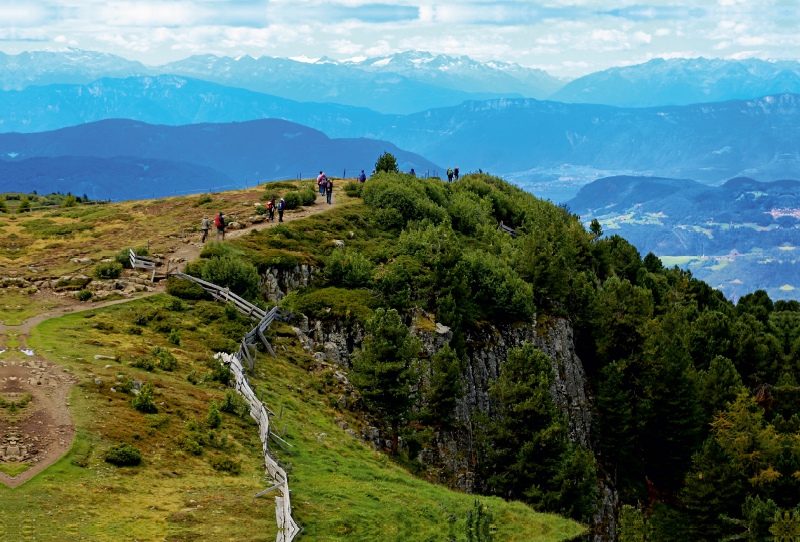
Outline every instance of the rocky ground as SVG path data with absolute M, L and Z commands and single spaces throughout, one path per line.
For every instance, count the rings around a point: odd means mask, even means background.
M 6 403 L 0 410 L 0 464 L 27 464 L 31 467 L 14 477 L 0 471 L 0 481 L 11 487 L 16 487 L 32 477 L 60 458 L 70 447 L 74 434 L 74 428 L 68 408 L 67 396 L 70 388 L 77 381 L 76 377 L 64 371 L 56 365 L 37 356 L 28 356 L 22 352 L 14 352 L 15 356 L 0 361 L 0 394 Z M 20 408 L 10 408 L 10 402 L 24 401 L 29 397 L 26 405 Z

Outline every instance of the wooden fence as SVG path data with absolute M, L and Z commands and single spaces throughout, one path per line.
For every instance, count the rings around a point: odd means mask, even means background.
M 235 388 L 248 402 L 250 415 L 257 423 L 267 472 L 274 482 L 273 486 L 256 494 L 253 498 L 262 496 L 277 489 L 281 495 L 276 497 L 276 516 L 278 528 L 277 542 L 291 542 L 303 529 L 293 520 L 287 472 L 271 456 L 269 450 L 270 437 L 282 447 L 291 445 L 270 430 L 270 412 L 256 396 L 249 383 L 244 362 L 253 372 L 257 345 L 257 341 L 261 341 L 273 357 L 277 356 L 265 337 L 264 332 L 274 320 L 287 320 L 290 315 L 277 307 L 267 312 L 229 291 L 214 284 L 180 272 L 172 272 L 172 276 L 197 283 L 216 300 L 233 303 L 239 312 L 258 321 L 256 326 L 243 337 L 238 350 L 235 354 L 220 352 L 214 358 L 229 367 L 234 377 Z
M 129 248 L 129 255 L 131 266 L 134 270 L 138 268 L 148 270 L 152 270 L 151 282 L 154 282 L 156 270 L 156 263 L 153 259 L 146 257 L 137 255 L 132 248 Z
M 515 229 L 512 228 L 504 225 L 502 221 L 500 221 L 498 225 L 497 229 L 513 237 L 513 238 L 517 238 L 518 234 Z

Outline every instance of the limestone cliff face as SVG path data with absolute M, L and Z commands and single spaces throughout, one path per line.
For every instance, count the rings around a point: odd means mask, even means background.
M 288 269 L 274 268 L 270 268 L 261 274 L 261 290 L 265 295 L 267 299 L 278 304 L 290 291 L 300 288 L 308 286 L 311 280 L 312 276 L 318 272 L 318 268 L 303 264 Z
M 467 363 L 462 374 L 465 393 L 457 404 L 455 416 L 460 423 L 457 429 L 437 431 L 430 446 L 420 452 L 419 458 L 428 468 L 428 474 L 440 483 L 469 492 L 480 489 L 480 480 L 476 479 L 472 415 L 477 410 L 492 414 L 492 406 L 489 396 L 489 383 L 498 377 L 509 350 L 531 342 L 550 357 L 556 380 L 550 390 L 554 401 L 568 417 L 570 440 L 584 447 L 591 448 L 592 405 L 583 366 L 575 351 L 573 330 L 569 320 L 538 317 L 529 323 L 489 325 L 469 329 L 466 334 Z M 356 322 L 346 322 L 337 319 L 311 320 L 301 318 L 295 330 L 308 352 L 348 369 L 352 352 L 360 346 L 364 336 L 363 326 Z M 611 542 L 615 541 L 617 496 L 613 486 L 601 480 L 598 484 L 598 505 L 593 519 L 592 542 Z M 431 357 L 453 337 L 450 329 L 434 321 L 433 317 L 416 308 L 408 317 L 411 331 L 422 340 L 424 357 Z M 313 273 L 306 265 L 289 271 L 270 270 L 262 282 L 265 292 L 279 300 L 295 288 L 307 285 Z M 383 447 L 387 437 L 376 426 L 363 427 L 361 436 L 376 447 Z

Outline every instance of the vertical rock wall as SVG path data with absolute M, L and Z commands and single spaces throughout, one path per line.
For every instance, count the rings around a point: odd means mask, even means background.
M 462 423 L 459 429 L 437 431 L 430 447 L 420 452 L 419 459 L 429 467 L 428 473 L 440 483 L 469 492 L 476 490 L 479 483 L 475 474 L 474 441 L 472 433 L 472 414 L 476 409 L 491 414 L 492 407 L 489 398 L 489 383 L 498 377 L 509 350 L 532 342 L 551 359 L 555 376 L 551 393 L 554 401 L 568 416 L 570 441 L 591 449 L 592 406 L 582 363 L 575 351 L 573 331 L 569 321 L 562 319 L 535 319 L 530 323 L 486 325 L 466 332 L 468 359 L 463 374 L 465 393 L 457 404 L 455 416 Z M 324 352 L 326 360 L 349 368 L 351 352 L 360 347 L 365 330 L 360 324 L 344 322 L 336 319 L 306 321 L 297 330 L 309 348 Z M 601 479 L 598 483 L 598 505 L 592 521 L 592 542 L 612 542 L 616 540 L 616 525 L 617 493 L 611 485 Z M 291 270 L 270 269 L 263 277 L 262 288 L 269 298 L 277 302 L 294 289 L 308 285 L 315 270 L 307 266 L 298 266 Z M 433 320 L 433 316 L 417 309 L 409 316 L 411 331 L 421 339 L 425 356 L 431 357 L 452 338 L 452 330 Z M 362 433 L 377 444 L 386 439 L 377 428 L 368 427 Z

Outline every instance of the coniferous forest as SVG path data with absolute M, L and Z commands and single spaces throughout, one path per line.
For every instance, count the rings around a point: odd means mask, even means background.
M 366 235 L 342 248 L 320 248 L 312 232 L 291 230 L 270 238 L 270 266 L 292 251 L 309 250 L 324 266 L 324 280 L 288 297 L 285 304 L 311 315 L 321 291 L 330 300 L 338 295 L 349 316 L 362 313 L 367 337 L 352 358 L 351 379 L 362 392 L 365 407 L 383 422 L 396 454 L 400 435 L 414 453 L 434 429 L 464 423 L 453 416 L 453 407 L 465 391 L 459 379 L 467 357 L 466 330 L 490 324 L 566 319 L 573 328 L 576 351 L 584 366 L 594 417 L 590 448 L 569 441 L 567 415 L 556 407 L 549 392 L 555 376 L 547 356 L 530 344 L 510 351 L 490 389 L 491 409 L 472 413 L 478 491 L 524 501 L 539 509 L 587 521 L 599 503 L 598 479 L 618 491 L 617 528 L 620 540 L 771 540 L 776 529 L 797 528 L 796 508 L 800 502 L 800 425 L 798 373 L 800 365 L 800 303 L 770 300 L 764 292 L 757 291 L 733 303 L 685 270 L 665 268 L 652 253 L 642 257 L 625 238 L 605 234 L 597 221 L 587 228 L 567 208 L 542 201 L 494 177 L 476 173 L 451 184 L 388 172 L 346 189 L 365 202 L 330 224 L 333 232 L 358 228 Z M 420 349 L 402 319 L 413 307 L 422 307 L 454 331 L 453 339 L 431 359 L 418 361 Z M 254 236 L 241 244 L 256 267 L 264 266 L 265 239 Z M 516 238 L 496 229 L 499 221 L 516 229 Z M 433 376 L 418 384 L 421 372 Z

